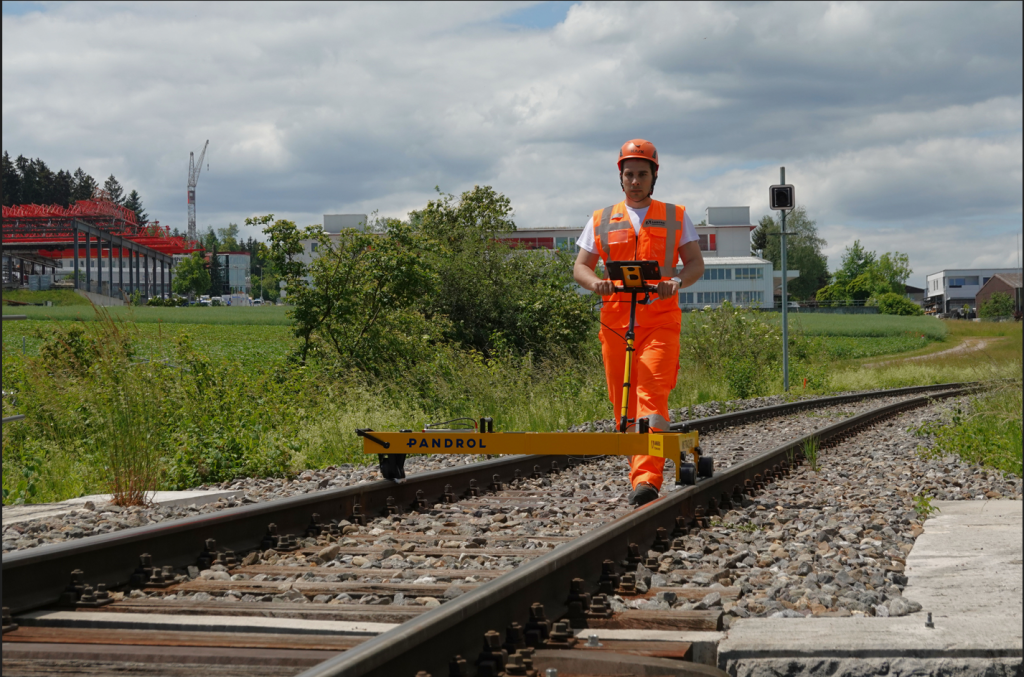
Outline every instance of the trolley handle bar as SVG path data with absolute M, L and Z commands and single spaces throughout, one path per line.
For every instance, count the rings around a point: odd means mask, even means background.
M 368 433 L 372 432 L 372 429 L 356 429 L 355 433 L 359 436 L 364 437 L 376 443 L 386 449 L 390 448 L 390 443 L 382 440 Z

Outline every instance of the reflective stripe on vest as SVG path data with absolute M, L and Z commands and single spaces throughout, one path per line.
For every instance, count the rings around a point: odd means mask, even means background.
M 664 226 L 666 230 L 666 244 L 664 256 L 664 260 L 660 262 L 660 272 L 662 278 L 671 278 L 677 274 L 675 263 L 678 258 L 677 234 L 681 234 L 684 226 L 676 216 L 676 205 L 665 203 L 666 214 Z M 602 209 L 599 223 L 595 231 L 598 237 L 599 254 L 603 254 L 606 258 L 610 258 L 610 252 L 608 236 L 610 232 L 634 227 L 628 218 L 610 224 L 611 215 L 615 205 Z M 646 218 L 640 228 L 659 227 L 648 225 L 651 220 Z

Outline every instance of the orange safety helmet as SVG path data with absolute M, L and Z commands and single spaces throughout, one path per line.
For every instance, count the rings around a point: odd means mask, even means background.
M 634 139 L 626 142 L 621 148 L 617 164 L 620 172 L 622 171 L 622 164 L 624 160 L 633 158 L 650 160 L 653 164 L 655 173 L 659 167 L 658 154 L 654 144 L 643 139 Z

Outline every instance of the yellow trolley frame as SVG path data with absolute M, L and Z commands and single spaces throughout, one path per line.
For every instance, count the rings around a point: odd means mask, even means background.
M 359 433 L 363 438 L 363 453 L 368 454 L 455 454 L 510 455 L 625 456 L 646 455 L 670 459 L 675 463 L 676 482 L 680 483 L 680 468 L 684 454 L 692 454 L 694 467 L 699 464 L 698 432 L 600 433 L 479 432 L 472 430 L 457 430 L 410 432 L 382 432 L 366 430 Z

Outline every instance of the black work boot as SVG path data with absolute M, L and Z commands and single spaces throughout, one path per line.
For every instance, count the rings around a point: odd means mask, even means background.
M 628 496 L 629 505 L 642 506 L 658 498 L 659 494 L 658 490 L 652 485 L 645 482 L 641 482 L 637 486 Z

